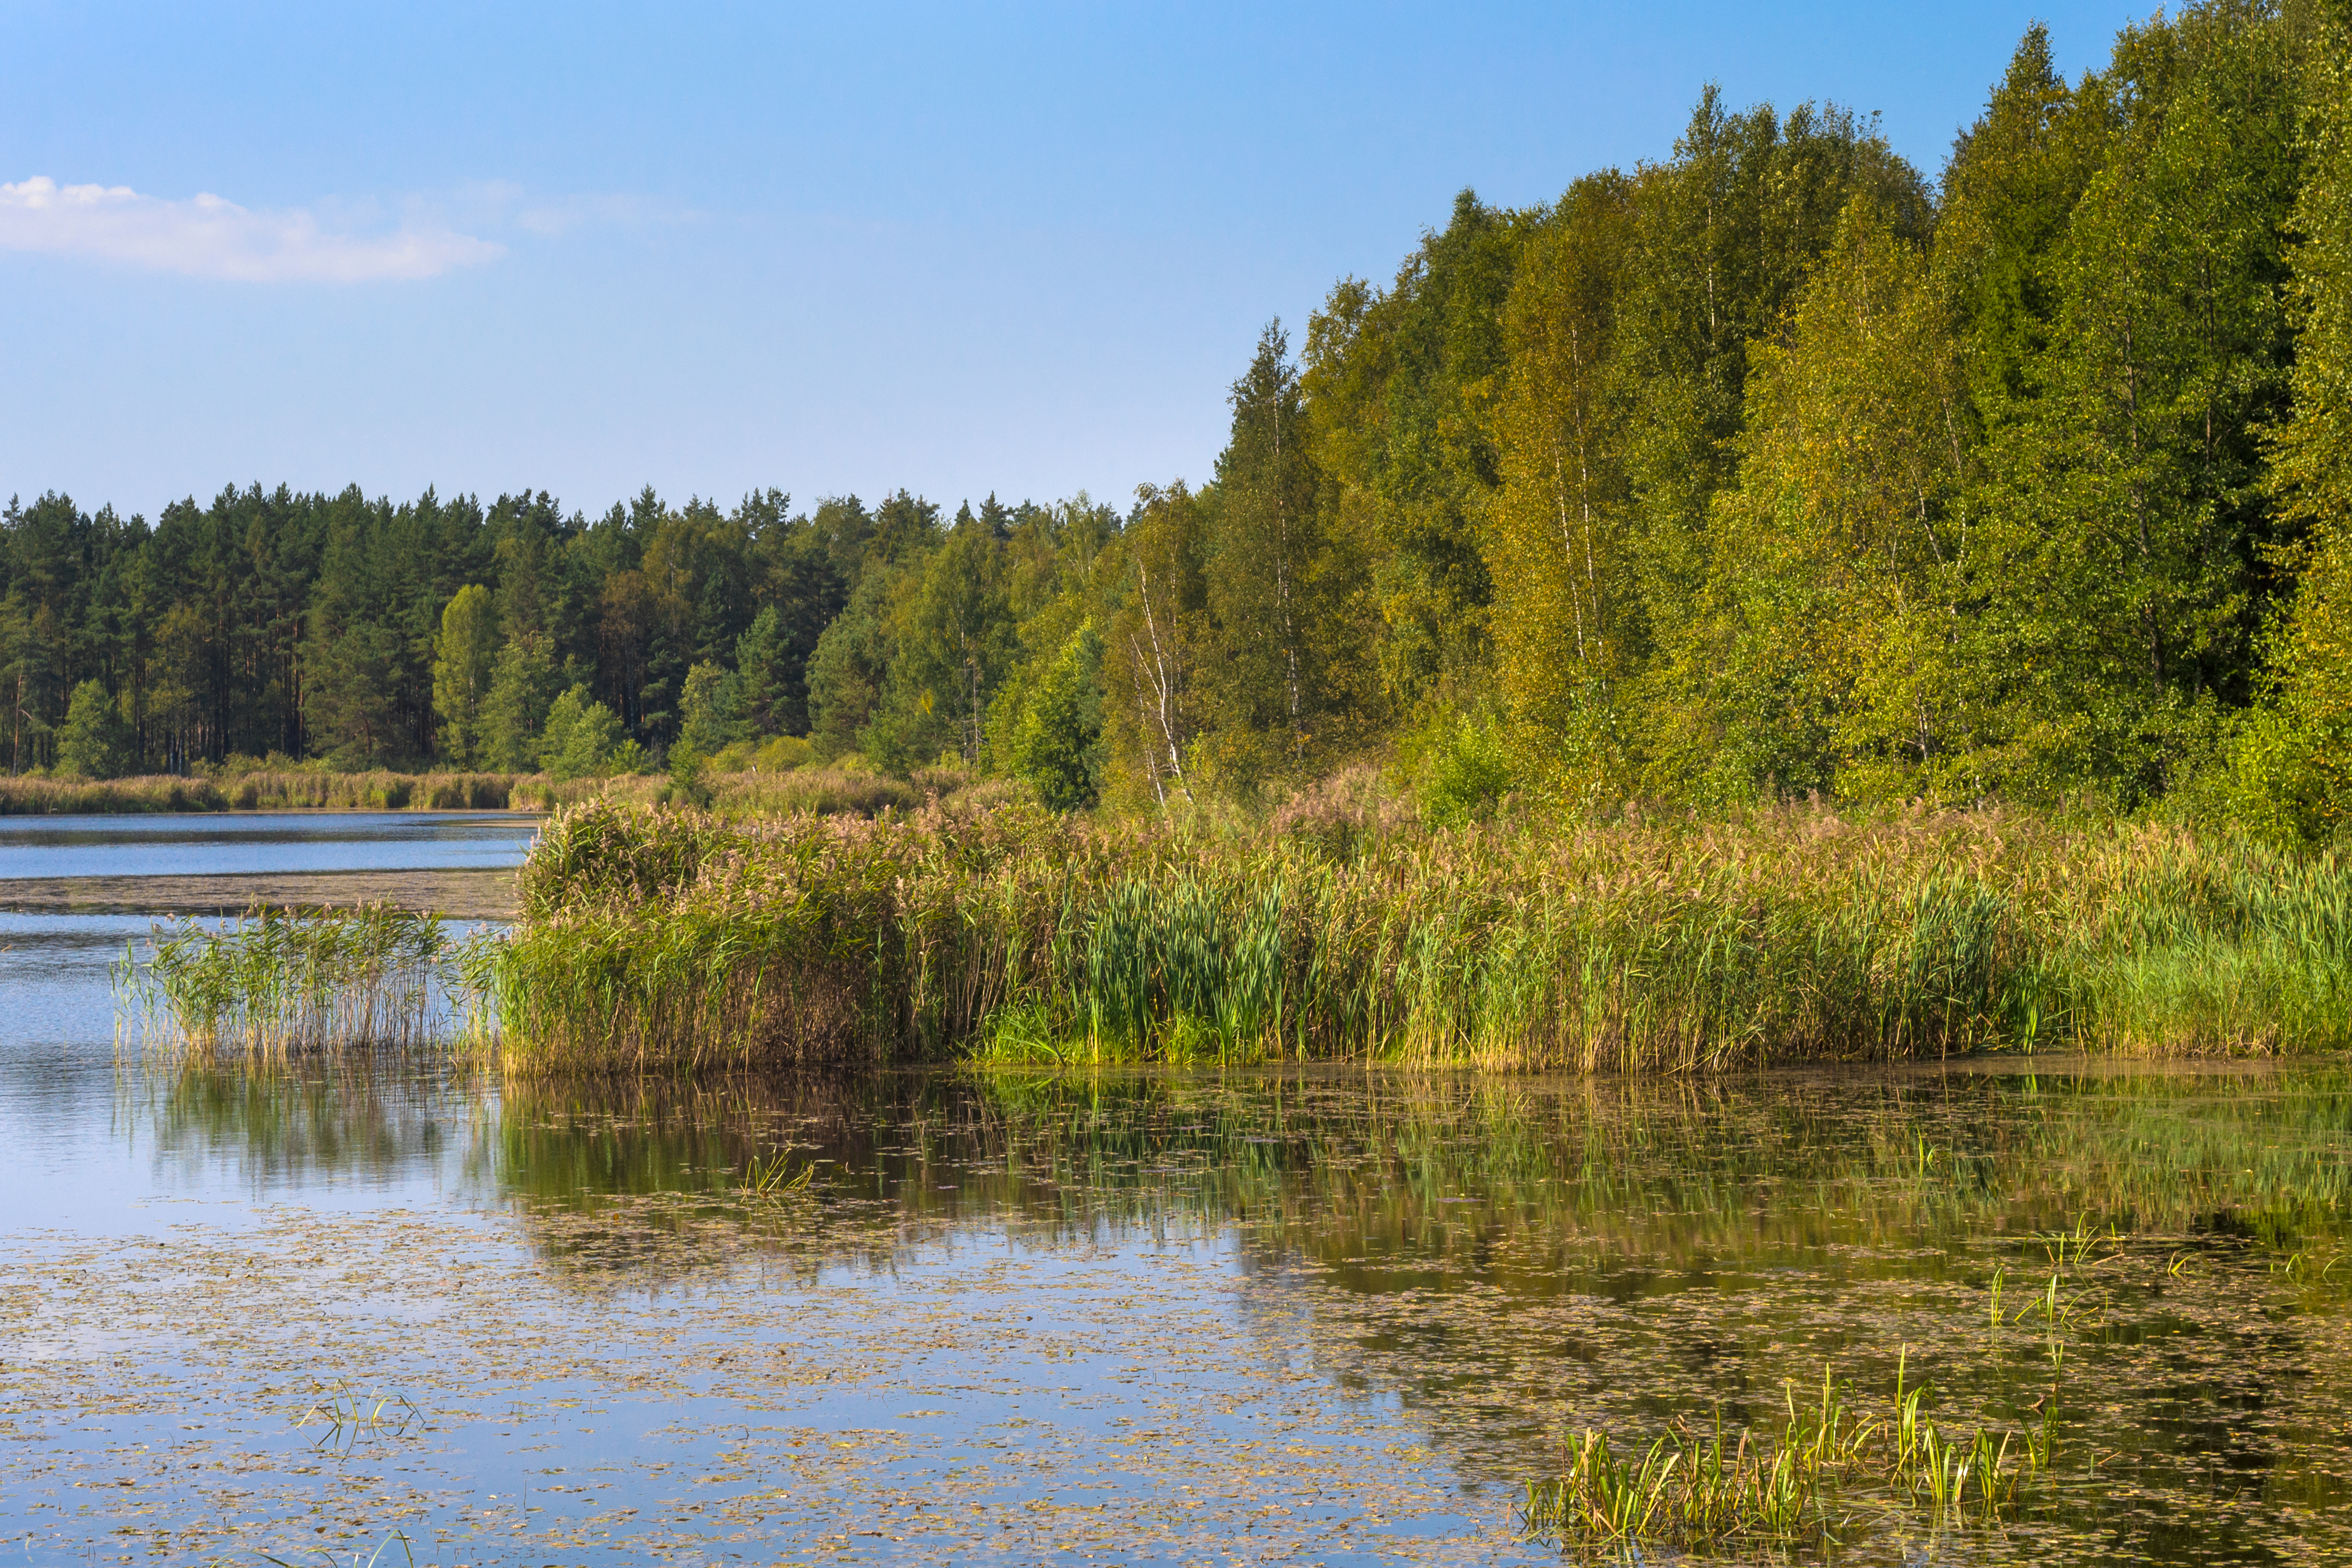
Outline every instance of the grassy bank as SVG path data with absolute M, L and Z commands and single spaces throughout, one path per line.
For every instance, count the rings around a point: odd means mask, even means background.
M 543 1070 L 976 1056 L 997 1060 L 1349 1058 L 1586 1070 L 1713 1070 L 1795 1059 L 1893 1059 L 1988 1049 L 2077 1049 L 2151 1054 L 2265 1053 L 2334 1048 L 2352 1041 L 2345 965 L 2352 931 L 2352 873 L 2340 864 L 2155 827 L 2064 828 L 2031 817 L 1983 811 L 1857 826 L 1819 811 L 1769 813 L 1735 824 L 1631 822 L 1603 826 L 1476 826 L 1431 832 L 1340 805 L 1286 812 L 1264 827 L 1187 834 L 1156 825 L 1058 818 L 1022 807 L 926 809 L 875 820 L 803 816 L 732 823 L 711 814 L 595 801 L 558 815 L 523 870 L 524 918 L 482 971 L 513 1065 Z

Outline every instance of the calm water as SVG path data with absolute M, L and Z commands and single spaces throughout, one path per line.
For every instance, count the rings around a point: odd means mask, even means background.
M 508 868 L 518 864 L 537 827 L 537 818 L 502 813 L 492 815 L 387 813 L 0 817 L 0 882 L 34 879 L 239 875 L 271 873 L 467 870 Z
M 510 1563 L 1559 1561 L 1559 1544 L 1521 1538 L 1514 1504 L 1570 1426 L 1644 1440 L 1679 1412 L 1764 1421 L 1823 1369 L 1883 1404 L 1905 1347 L 1939 1420 L 2012 1426 L 2055 1404 L 2055 1479 L 2000 1527 L 1860 1509 L 1842 1544 L 1797 1554 L 1849 1563 L 2249 1563 L 2352 1562 L 2352 1261 L 2338 1267 L 2352 1181 L 2352 1077 L 2334 1068 L 1793 1075 L 1703 1087 L 1311 1070 L 971 1079 L 942 1074 L 503 1088 L 428 1060 L 236 1072 L 117 1058 L 102 965 L 140 921 L 78 926 L 0 929 L 0 1146 L 11 1153 L 0 1248 L 0 1548 L 31 1562 L 367 1562 Z M 2056 1232 L 2105 1237 L 2062 1271 L 2059 1323 L 2038 1311 Z M 747 1192 L 747 1172 L 781 1165 L 799 1191 Z

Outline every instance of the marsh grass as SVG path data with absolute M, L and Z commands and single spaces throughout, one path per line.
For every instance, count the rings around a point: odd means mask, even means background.
M 800 813 L 874 816 L 887 810 L 910 811 L 922 804 L 927 795 L 912 783 L 879 774 L 812 765 L 780 773 L 749 772 L 710 775 L 711 808 L 723 816 L 739 817 Z
M 95 780 L 67 775 L 0 778 L 0 816 L 306 810 L 504 810 L 556 799 L 562 787 L 541 776 L 499 773 L 439 773 L 414 774 L 380 771 L 349 773 L 302 769 L 194 776 L 158 775 Z
M 438 917 L 381 902 L 346 907 L 256 906 L 240 919 L 211 923 L 187 919 L 158 931 L 143 958 L 131 949 L 113 967 L 120 1004 L 168 1047 L 208 1055 L 278 1056 L 363 1046 L 417 1047 L 436 1037 L 436 985 L 449 944 Z
M 1817 1397 L 1801 1403 L 1792 1384 L 1785 1387 L 1785 1420 L 1777 1432 L 1748 1427 L 1728 1435 L 1719 1408 L 1709 1425 L 1677 1419 L 1643 1451 L 1619 1451 L 1603 1432 L 1590 1429 L 1564 1436 L 1557 1477 L 1528 1483 L 1521 1513 L 1529 1533 L 1556 1536 L 1575 1546 L 1711 1550 L 1730 1545 L 1790 1545 L 1831 1540 L 1859 1513 L 1924 1509 L 1938 1522 L 1997 1523 L 2013 1516 L 2027 1491 L 2049 1471 L 2056 1436 L 2055 1400 L 2044 1400 L 2042 1420 L 2010 1430 L 1947 1434 L 1923 1410 L 1927 1385 L 1907 1384 L 1907 1349 L 1898 1363 L 1892 1401 L 1872 1411 L 1856 1407 L 1825 1364 Z
M 559 779 L 545 773 L 371 771 L 341 773 L 320 766 L 212 771 L 190 776 L 162 774 L 101 780 L 66 775 L 0 777 L 0 816 L 335 810 L 553 810 L 598 799 L 646 807 L 672 792 L 663 776 L 629 774 Z M 749 769 L 705 775 L 709 809 L 728 819 L 795 813 L 866 816 L 914 811 L 929 802 L 961 799 L 1001 805 L 1018 797 L 1019 790 L 1003 780 L 982 780 L 950 769 L 919 770 L 910 781 L 845 768 L 809 765 L 784 771 Z
M 1056 818 L 1016 804 L 939 802 L 867 820 L 803 814 L 751 821 L 601 799 L 551 819 L 522 872 L 524 920 L 478 974 L 514 1067 L 556 1070 L 969 1057 L 1006 1065 L 1365 1058 L 1428 1065 L 1699 1072 L 1790 1060 L 1892 1060 L 1987 1050 L 2266 1055 L 2352 1045 L 2345 967 L 2352 938 L 2352 873 L 2340 863 L 2154 827 L 2074 828 L 1987 811 L 1852 826 L 1825 812 L 1792 810 L 1727 824 L 1482 825 L 1436 831 L 1370 818 L 1341 831 L 1318 817 L 1214 830 Z

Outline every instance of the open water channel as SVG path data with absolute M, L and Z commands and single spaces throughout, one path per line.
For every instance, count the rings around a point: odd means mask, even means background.
M 1563 1430 L 1602 1427 L 1639 1447 L 1677 1414 L 1769 1426 L 1829 1369 L 1861 1407 L 1886 1404 L 1899 1362 L 1948 1427 L 2053 1430 L 2052 1471 L 1996 1521 L 1861 1498 L 1787 1559 L 1861 1563 L 2252 1563 L 2352 1562 L 2352 1079 L 2338 1064 L 2179 1068 L 2017 1060 L 1685 1083 L 1420 1075 L 1332 1067 L 1026 1078 L 899 1072 L 856 1078 L 507 1085 L 435 1059 L 364 1059 L 256 1070 L 179 1064 L 118 1042 L 105 966 L 162 911 L 233 909 L 248 897 L 395 896 L 493 918 L 529 819 L 404 816 L 0 822 L 0 1563 L 505 1563 L 1558 1562 L 1569 1549 L 1520 1530 L 1524 1482 L 1554 1468 Z

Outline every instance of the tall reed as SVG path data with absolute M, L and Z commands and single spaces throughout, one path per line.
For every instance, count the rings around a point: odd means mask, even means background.
M 436 985 L 447 942 L 437 916 L 371 902 L 345 909 L 258 905 L 239 919 L 211 925 L 187 919 L 156 936 L 144 961 L 131 951 L 115 966 L 117 987 L 152 1032 L 171 1046 L 203 1052 L 271 1055 L 363 1045 L 414 1047 L 435 1037 Z
M 2344 976 L 2352 931 L 2352 872 L 2330 857 L 2306 860 L 2156 827 L 2074 830 L 1990 811 L 1855 826 L 1817 811 L 1769 814 L 1740 823 L 1325 832 L 1312 825 L 1217 833 L 934 805 L 871 821 L 798 816 L 747 823 L 607 801 L 583 803 L 551 820 L 522 873 L 524 921 L 487 955 L 480 976 L 517 1064 L 547 1068 L 887 1058 L 950 1054 L 1343 1058 L 1600 1070 L 1706 1070 L 1785 1059 L 1891 1059 L 1994 1048 L 2080 1048 L 2166 1054 L 2287 1051 L 2352 1044 Z
M 64 776 L 0 778 L 0 816 L 173 813 L 242 810 L 309 810 L 503 809 L 532 804 L 554 789 L 551 781 L 530 775 L 450 773 L 412 774 L 381 771 L 347 773 L 307 769 L 279 772 L 260 771 L 218 777 L 158 775 L 98 780 Z

